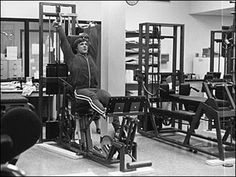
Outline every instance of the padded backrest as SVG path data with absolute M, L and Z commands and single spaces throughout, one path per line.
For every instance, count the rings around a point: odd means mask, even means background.
M 184 95 L 189 96 L 190 94 L 190 92 L 191 88 L 189 83 L 182 83 L 180 84 L 179 93 L 180 95 Z
M 231 74 L 225 74 L 223 77 L 223 79 L 227 82 L 232 82 L 233 78 Z
M 169 98 L 169 84 L 160 84 L 160 89 L 161 87 L 160 92 L 160 96 L 162 99 Z

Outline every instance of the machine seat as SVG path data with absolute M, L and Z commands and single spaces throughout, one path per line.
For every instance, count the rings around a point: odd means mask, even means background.
M 90 115 L 94 114 L 94 111 L 91 107 L 88 102 L 84 101 L 78 101 L 74 100 L 71 106 L 73 107 L 71 109 L 73 113 L 76 113 L 82 116 L 82 115 L 86 115 L 90 114 L 88 115 L 92 114 Z

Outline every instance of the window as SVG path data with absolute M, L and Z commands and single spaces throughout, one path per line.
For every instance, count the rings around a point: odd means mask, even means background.
M 19 31 L 23 29 L 24 29 L 25 23 L 24 25 L 24 21 L 12 20 L 7 20 L 5 21 L 1 19 L 1 80 L 4 80 L 16 78 L 23 78 L 25 75 L 25 69 L 24 71 L 25 65 L 25 56 L 23 52 L 22 54 L 22 47 L 25 48 L 23 43 L 23 47 L 21 43 L 21 36 Z
M 24 82 L 26 77 L 33 77 L 33 79 L 38 79 L 39 71 L 39 19 L 8 18 L 0 18 L 1 24 L 1 81 L 23 80 Z M 43 31 L 43 75 L 46 76 L 46 65 L 51 62 L 55 60 L 56 53 L 54 43 L 56 35 L 54 29 L 51 28 L 49 24 L 49 20 L 44 20 Z M 86 28 L 91 21 L 78 21 L 81 27 Z M 99 69 L 100 67 L 100 51 L 97 62 Z M 101 22 L 94 22 L 97 24 L 101 25 Z M 99 36 L 99 46 L 101 42 Z M 67 29 L 65 33 L 68 33 Z M 49 47 L 51 51 L 49 53 Z M 101 35 L 99 30 L 99 35 Z M 50 35 L 50 40 L 48 39 Z
M 26 77 L 32 77 L 36 79 L 38 78 L 39 54 L 39 19 L 32 19 L 0 18 L 1 24 L 1 81 L 21 80 L 25 80 Z M 44 41 L 45 45 L 44 56 L 44 65 L 48 64 L 48 54 L 46 48 L 48 44 L 49 25 L 44 25 Z M 46 21 L 45 24 L 49 24 Z M 46 76 L 46 70 L 45 71 L 44 71 Z M 42 67 L 46 68 L 46 66 Z

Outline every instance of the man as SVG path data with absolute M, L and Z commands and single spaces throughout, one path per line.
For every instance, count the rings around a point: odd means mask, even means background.
M 94 59 L 96 56 L 96 49 L 89 51 L 89 36 L 85 33 L 81 33 L 78 37 L 73 43 L 72 48 L 67 38 L 63 29 L 59 23 L 55 21 L 52 25 L 58 30 L 61 43 L 61 47 L 64 54 L 64 60 L 68 67 L 71 77 L 71 83 L 74 89 L 74 94 L 77 102 L 85 101 L 88 102 L 92 109 L 93 109 L 105 118 L 106 116 L 106 107 L 111 96 L 107 91 L 98 88 L 98 69 L 95 63 Z M 118 130 L 120 125 L 118 117 L 114 117 L 112 124 L 116 132 Z M 98 127 L 98 121 L 94 123 L 96 123 Z M 98 128 L 97 126 L 97 131 L 99 131 Z

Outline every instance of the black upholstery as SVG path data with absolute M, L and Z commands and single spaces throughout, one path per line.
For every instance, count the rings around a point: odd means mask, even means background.
M 180 95 L 184 95 L 189 96 L 190 94 L 190 92 L 191 88 L 189 83 L 181 83 L 179 89 L 179 93 Z

